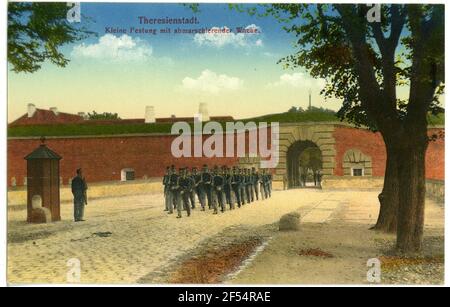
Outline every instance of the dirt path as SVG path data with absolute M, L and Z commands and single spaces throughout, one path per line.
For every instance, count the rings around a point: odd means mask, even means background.
M 375 258 L 380 259 L 395 244 L 395 235 L 388 235 L 368 230 L 374 221 L 376 214 L 375 206 L 370 202 L 354 197 L 344 198 L 340 197 L 339 200 L 328 199 L 303 216 L 301 230 L 297 232 L 288 232 L 275 234 L 267 247 L 253 262 L 250 266 L 229 282 L 235 284 L 368 284 L 367 273 L 369 269 L 367 260 Z M 444 251 L 443 243 L 444 225 L 444 211 L 442 207 L 427 199 L 425 243 L 425 250 L 433 263 L 437 259 L 437 266 L 431 267 L 427 265 L 404 265 L 399 259 L 395 261 L 401 264 L 392 270 L 382 263 L 381 282 L 386 283 L 417 284 L 442 283 L 444 279 L 442 258 Z M 431 241 L 438 242 L 431 246 Z M 323 257 L 328 254 L 332 257 Z
M 234 226 L 242 226 L 250 228 L 276 223 L 282 215 L 294 211 L 300 212 L 312 225 L 307 238 L 313 243 L 317 237 L 333 236 L 333 228 L 320 230 L 313 227 L 325 227 L 317 224 L 340 218 L 346 223 L 360 225 L 352 232 L 360 232 L 355 236 L 363 238 L 365 227 L 358 223 L 370 224 L 374 222 L 378 208 L 376 192 L 338 191 L 321 191 L 308 189 L 275 192 L 272 199 L 244 206 L 243 208 L 215 216 L 208 212 L 202 212 L 195 210 L 190 218 L 185 217 L 180 220 L 168 215 L 162 211 L 162 195 L 142 195 L 109 199 L 101 199 L 92 201 L 87 208 L 86 215 L 87 223 L 72 223 L 72 206 L 66 204 L 62 208 L 63 221 L 44 225 L 30 225 L 23 222 L 26 218 L 26 211 L 8 211 L 8 282 L 13 283 L 65 283 L 68 270 L 67 261 L 72 258 L 80 259 L 81 283 L 136 283 L 144 277 L 159 273 L 169 263 L 178 262 L 187 253 L 198 248 L 202 243 L 219 234 L 227 238 L 226 228 Z M 441 211 L 437 210 L 431 224 L 443 228 L 437 224 L 443 222 Z M 358 253 L 351 242 L 345 242 L 349 252 Z M 111 231 L 111 236 L 94 235 Z M 341 240 L 329 238 L 330 250 L 332 243 Z M 274 244 L 273 249 L 285 253 L 283 248 L 277 248 Z M 276 260 L 270 267 L 278 267 Z M 365 210 L 356 210 L 360 205 Z M 286 274 L 285 282 L 290 279 Z M 245 274 L 237 277 L 244 278 Z

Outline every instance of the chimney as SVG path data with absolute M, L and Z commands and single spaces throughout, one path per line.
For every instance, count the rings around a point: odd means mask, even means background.
M 154 123 L 156 122 L 155 115 L 155 111 L 154 106 L 146 106 L 145 113 L 145 123 Z
M 208 111 L 208 104 L 206 103 L 200 103 L 199 106 L 199 113 L 202 117 L 202 121 L 209 121 L 210 119 Z
M 59 113 L 57 107 L 51 107 L 50 110 L 51 111 L 56 115 L 60 114 Z
M 27 110 L 28 114 L 28 118 L 29 118 L 33 117 L 34 113 L 35 115 L 36 109 L 35 105 L 30 103 L 31 104 L 28 104 Z

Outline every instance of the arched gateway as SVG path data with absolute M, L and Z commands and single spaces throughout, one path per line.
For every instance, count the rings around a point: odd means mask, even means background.
M 308 140 L 304 141 L 297 141 L 289 146 L 286 157 L 287 165 L 286 163 L 287 173 L 287 187 L 292 188 L 303 187 L 310 186 L 310 182 L 314 183 L 314 177 L 311 177 L 311 171 L 314 176 L 314 173 L 322 169 L 322 157 L 320 149 L 316 144 Z
M 297 185 L 295 178 L 298 178 L 298 157 L 303 150 L 309 147 L 316 147 L 320 149 L 322 162 L 322 173 L 324 177 L 334 175 L 336 149 L 335 151 L 335 140 L 333 136 L 334 129 L 334 124 L 324 123 L 306 123 L 284 124 L 280 124 L 280 132 L 279 155 L 280 153 L 279 164 L 275 170 L 274 181 L 282 185 L 283 180 L 287 180 L 289 188 Z
M 322 163 L 322 174 L 324 179 L 334 175 L 336 150 L 335 147 L 336 142 L 333 136 L 336 123 L 308 122 L 310 123 L 284 123 L 280 124 L 279 144 L 279 162 L 274 171 L 274 188 L 282 189 L 284 185 L 283 182 L 287 183 L 287 187 L 295 187 L 297 183 L 292 179 L 299 174 L 292 171 L 296 163 L 291 161 L 298 157 L 301 151 L 309 147 L 315 147 L 320 150 Z M 247 157 L 239 160 L 241 167 L 259 167 L 260 157 Z M 291 165 L 291 171 L 288 170 Z

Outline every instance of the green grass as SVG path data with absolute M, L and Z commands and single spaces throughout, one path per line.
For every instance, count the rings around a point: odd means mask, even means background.
M 167 123 L 161 124 L 132 124 L 110 125 L 82 125 L 78 124 L 56 125 L 45 125 L 18 127 L 8 128 L 8 137 L 30 137 L 53 136 L 73 136 L 108 135 L 133 134 L 150 133 L 171 133 L 172 124 Z M 308 111 L 304 112 L 289 112 L 276 114 L 272 114 L 253 118 L 243 119 L 242 122 L 248 122 L 253 121 L 257 123 L 262 122 L 266 122 L 270 124 L 272 122 L 286 123 L 307 122 L 334 122 L 339 120 L 333 113 L 317 111 Z M 445 113 L 434 116 L 429 115 L 429 125 L 445 125 Z M 223 127 L 225 123 L 221 123 Z
M 334 114 L 329 112 L 313 111 L 307 111 L 305 112 L 289 112 L 276 114 L 272 114 L 243 120 L 243 121 L 268 122 L 268 123 L 273 122 L 287 123 L 306 122 L 327 122 L 340 121 L 338 117 Z
M 13 127 L 8 129 L 8 137 L 28 137 L 53 136 L 57 136 L 104 135 L 127 134 L 152 133 L 170 133 L 172 124 L 134 124 L 112 125 L 91 125 L 69 124 L 64 125 L 48 125 Z
M 428 121 L 429 125 L 445 125 L 445 113 L 440 113 L 436 115 L 429 115 L 428 117 Z

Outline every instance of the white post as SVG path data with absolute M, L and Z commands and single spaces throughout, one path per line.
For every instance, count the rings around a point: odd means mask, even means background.
M 146 106 L 145 113 L 145 123 L 154 123 L 156 122 L 155 115 L 155 111 L 153 106 Z

